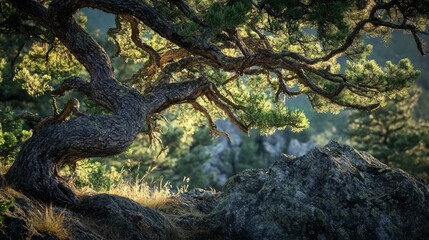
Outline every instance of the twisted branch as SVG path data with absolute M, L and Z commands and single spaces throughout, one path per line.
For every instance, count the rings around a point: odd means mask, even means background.
M 225 136 L 228 140 L 230 143 L 231 141 L 229 134 L 223 131 L 219 131 L 217 128 L 217 127 L 207 109 L 206 109 L 196 101 L 189 101 L 189 102 L 193 107 L 196 110 L 200 112 L 205 116 L 209 123 L 210 127 L 210 131 L 211 135 L 220 135 Z

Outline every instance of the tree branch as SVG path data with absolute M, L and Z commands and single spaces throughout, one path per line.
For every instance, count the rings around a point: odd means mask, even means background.
M 160 61 L 161 58 L 157 51 L 154 49 L 149 45 L 141 41 L 140 36 L 140 32 L 138 26 L 138 22 L 134 17 L 128 16 L 124 16 L 125 19 L 130 23 L 131 27 L 131 38 L 135 45 L 144 51 L 149 54 L 150 58 L 149 57 L 149 62 L 152 66 L 159 67 L 161 66 Z
M 413 36 L 414 39 L 417 47 L 419 51 L 422 56 L 425 55 L 425 49 L 424 49 L 422 41 L 418 35 L 418 33 L 425 33 L 423 32 L 419 32 L 417 29 L 414 25 L 406 24 L 401 24 L 401 25 L 383 21 L 379 19 L 378 19 L 371 21 L 372 22 L 370 23 L 376 26 L 382 26 L 394 29 L 399 29 L 406 30 L 410 31 Z
M 228 140 L 230 143 L 231 141 L 230 136 L 226 132 L 218 130 L 216 125 L 213 120 L 207 109 L 206 109 L 196 101 L 189 101 L 189 102 L 193 107 L 196 110 L 200 112 L 205 116 L 209 123 L 210 127 L 210 133 L 213 135 L 221 135 L 225 136 Z
M 231 30 L 227 32 L 229 33 L 228 34 L 229 38 L 233 41 L 240 50 L 244 56 L 250 56 L 252 53 L 250 49 L 247 46 L 243 40 L 239 35 L 237 31 L 238 30 Z
M 51 95 L 56 96 L 63 96 L 65 92 L 73 90 L 76 90 L 90 96 L 91 94 L 91 89 L 90 84 L 80 77 L 73 76 L 64 80 L 60 87 L 58 89 L 51 91 Z
M 162 85 L 156 87 L 146 94 L 144 96 L 144 105 L 150 115 L 151 114 L 160 112 L 173 105 L 186 102 L 197 98 L 206 94 L 209 89 L 210 82 L 204 77 L 201 77 L 196 80 L 189 81 L 177 83 L 170 83 Z
M 210 92 L 206 94 L 206 97 L 212 102 L 220 109 L 226 114 L 233 124 L 237 126 L 240 130 L 247 134 L 249 134 L 249 128 L 239 121 L 232 112 L 230 108 L 220 100 L 212 93 L 211 94 Z

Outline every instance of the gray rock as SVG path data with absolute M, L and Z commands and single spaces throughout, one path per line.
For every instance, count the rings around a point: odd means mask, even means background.
M 180 193 L 180 204 L 192 211 L 192 210 L 196 210 L 204 214 L 208 214 L 212 212 L 217 205 L 222 196 L 222 195 L 219 191 L 219 193 L 198 188 L 196 188 L 184 193 Z
M 215 211 L 224 217 L 222 231 L 217 239 L 425 239 L 429 234 L 429 187 L 402 171 L 389 168 L 368 154 L 356 150 L 351 147 L 332 142 L 323 148 L 312 150 L 303 157 L 295 158 L 284 157 L 267 170 L 247 170 L 233 177 L 225 184 L 222 200 Z

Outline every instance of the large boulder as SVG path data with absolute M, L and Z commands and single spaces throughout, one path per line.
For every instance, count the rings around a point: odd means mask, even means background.
M 218 239 L 426 239 L 429 234 L 429 187 L 401 170 L 392 169 L 365 153 L 335 142 L 331 143 L 321 149 L 315 149 L 300 158 L 284 156 L 267 170 L 251 170 L 245 171 L 229 179 L 224 188 L 222 200 L 214 211 L 223 216 L 222 229 Z

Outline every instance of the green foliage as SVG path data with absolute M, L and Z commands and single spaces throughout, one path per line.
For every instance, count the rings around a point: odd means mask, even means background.
M 83 189 L 88 187 L 96 191 L 107 191 L 118 184 L 118 183 L 123 182 L 123 171 L 118 171 L 115 167 L 104 164 L 97 161 L 84 160 L 77 163 L 76 166 L 68 166 L 62 170 L 65 176 L 74 180 L 74 183 L 77 188 Z
M 288 126 L 292 128 L 293 131 L 299 131 L 303 129 L 308 127 L 308 121 L 303 112 L 298 110 L 290 111 L 281 103 L 276 103 L 267 99 L 267 95 L 263 93 L 255 94 L 257 93 L 251 93 L 247 96 L 243 94 L 244 100 L 243 102 L 248 102 L 245 106 L 246 110 L 244 114 L 240 115 L 242 121 L 250 124 L 253 128 L 258 129 L 264 134 L 272 134 L 277 129 L 283 129 Z
M 392 38 L 383 43 L 381 39 L 377 38 L 371 38 L 366 40 L 374 45 L 374 51 L 370 57 L 379 62 L 391 61 L 396 62 L 405 57 L 409 57 L 411 62 L 414 64 L 415 69 L 418 69 L 421 73 L 416 83 L 422 88 L 422 93 L 415 110 L 416 117 L 426 119 L 424 120 L 429 120 L 429 111 L 427 111 L 429 99 L 429 81 L 427 81 L 429 74 L 429 58 L 426 56 L 421 56 L 415 48 L 414 40 L 407 34 L 397 32 L 392 34 Z M 429 41 L 429 36 L 423 36 L 424 41 Z
M 358 83 L 370 86 L 373 89 L 379 90 L 381 92 L 386 92 L 390 96 L 405 88 L 410 86 L 417 78 L 419 76 L 420 72 L 414 69 L 409 59 L 401 59 L 397 65 L 395 65 L 390 61 L 386 61 L 386 67 L 382 68 L 373 60 L 369 61 L 363 61 L 359 63 L 354 63 L 348 62 L 348 67 L 346 71 L 346 74 L 351 83 Z
M 48 44 L 34 43 L 31 49 L 23 58 L 15 73 L 14 80 L 20 82 L 23 89 L 25 89 L 30 95 L 35 96 L 41 95 L 47 91 L 52 89 L 52 84 L 59 84 L 63 79 L 75 75 L 83 74 L 83 68 L 71 54 L 67 50 L 64 46 L 60 44 L 52 49 Z
M 321 1 L 306 1 L 306 3 L 297 0 L 291 1 L 273 0 L 260 1 L 265 4 L 266 8 L 270 14 L 276 18 L 273 19 L 276 25 L 273 30 L 285 28 L 291 35 L 295 35 L 294 38 L 298 38 L 303 37 L 298 35 L 302 26 L 301 23 L 310 23 L 308 27 L 317 29 L 317 34 L 318 36 L 326 46 L 338 43 L 345 38 L 349 30 L 349 26 L 346 20 L 345 15 L 355 6 L 354 1 L 341 1 L 337 0 Z
M 13 205 L 13 201 L 9 200 L 6 200 L 0 199 L 0 230 L 3 226 L 3 217 L 7 210 Z
M 4 68 L 6 64 L 6 60 L 5 59 L 0 57 L 0 85 L 2 82 L 3 77 L 2 76 L 4 75 L 3 71 L 4 73 Z
M 252 4 L 251 0 L 239 0 L 237 1 L 231 1 L 230 4 L 223 4 L 219 2 L 214 2 L 209 9 L 206 16 L 206 21 L 212 29 L 212 34 L 215 35 L 219 33 L 224 30 L 230 30 L 235 28 L 245 23 L 246 21 L 246 17 L 247 13 L 251 10 Z
M 295 132 L 300 131 L 308 127 L 309 123 L 304 113 L 298 110 L 289 110 L 285 105 L 284 101 L 276 100 L 273 91 L 272 86 L 268 85 L 260 75 L 252 78 L 242 78 L 238 84 L 228 84 L 225 93 L 234 96 L 236 102 L 245 109 L 242 111 L 237 111 L 238 119 L 246 125 L 253 129 L 258 129 L 263 134 L 271 134 L 276 130 L 280 130 L 289 127 Z M 219 84 L 225 81 L 226 76 L 220 76 L 213 74 L 212 76 L 214 81 Z
M 19 150 L 21 144 L 25 141 L 31 136 L 32 132 L 24 129 L 24 125 L 22 120 L 18 119 L 15 113 L 9 107 L 4 109 L 0 109 L 0 161 L 4 166 L 8 165 L 12 162 Z
M 348 61 L 345 73 L 349 82 L 353 84 L 366 86 L 372 90 L 368 91 L 366 90 L 362 91 L 358 88 L 353 90 L 348 89 L 343 91 L 335 100 L 351 104 L 355 104 L 364 106 L 378 103 L 383 107 L 388 100 L 398 96 L 402 96 L 407 93 L 404 89 L 411 86 L 419 76 L 420 72 L 414 69 L 409 59 L 403 59 L 396 65 L 389 61 L 386 62 L 386 66 L 382 68 L 373 60 Z M 339 113 L 339 111 L 346 108 L 332 102 L 332 100 L 311 92 L 306 95 L 308 95 L 314 109 L 320 112 L 328 112 Z M 320 85 L 326 90 L 335 89 L 335 85 L 331 83 L 321 83 Z
M 398 97 L 388 102 L 385 107 L 372 113 L 358 112 L 354 112 L 350 117 L 350 127 L 349 132 L 351 139 L 357 147 L 368 152 L 380 160 L 393 167 L 401 168 L 424 179 L 429 180 L 429 123 L 422 120 L 415 120 L 413 117 L 413 112 L 420 94 L 420 90 L 412 88 L 408 96 L 402 97 Z

